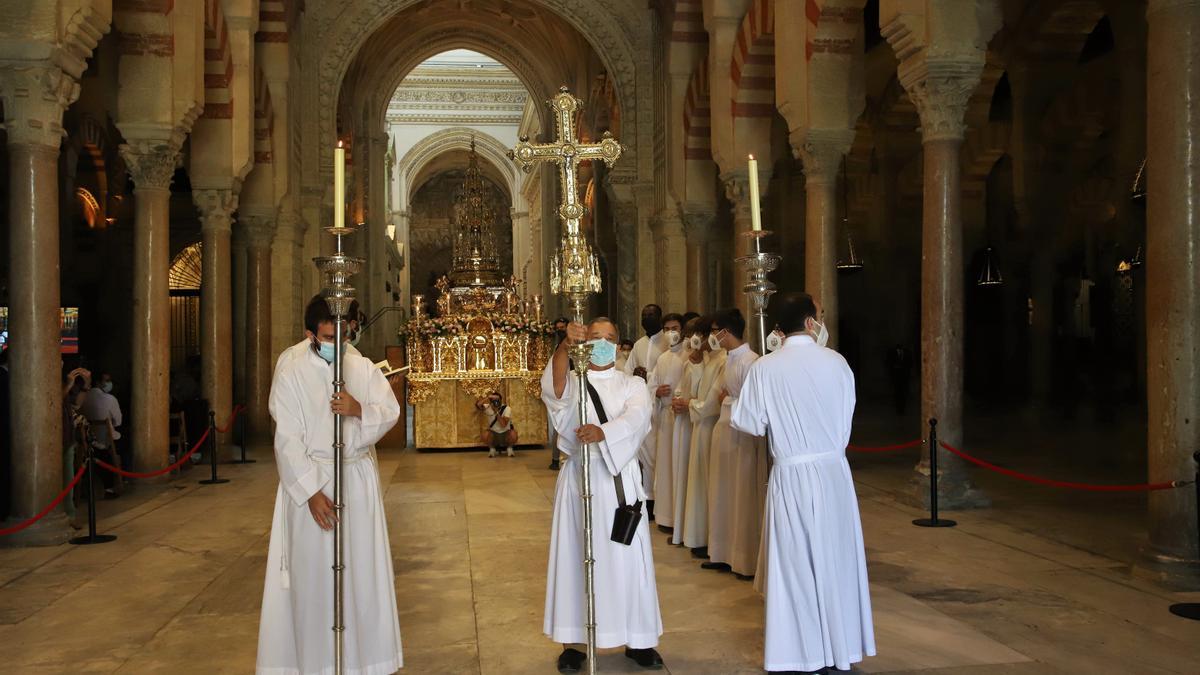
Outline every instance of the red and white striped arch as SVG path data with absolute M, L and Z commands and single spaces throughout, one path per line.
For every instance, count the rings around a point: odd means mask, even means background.
M 255 36 L 255 41 L 259 43 L 286 43 L 288 39 L 288 25 L 287 21 L 288 9 L 288 3 L 284 0 L 260 0 L 259 11 L 259 24 L 258 31 Z
M 712 161 L 711 130 L 711 108 L 707 59 L 701 59 L 697 65 L 689 82 L 684 102 L 683 121 L 685 136 L 685 160 Z
M 775 81 L 774 0 L 754 0 L 743 20 L 734 48 L 730 74 L 732 83 L 732 115 L 735 120 L 739 118 L 771 118 L 775 113 Z
M 259 69 L 256 79 L 255 103 L 254 158 L 255 164 L 271 164 L 273 160 L 273 151 L 272 138 L 274 127 L 274 113 L 269 89 L 265 78 Z
M 703 0 L 676 0 L 672 7 L 672 13 L 670 22 L 671 30 L 670 39 L 672 43 L 708 45 L 709 37 L 703 23 Z
M 806 0 L 805 14 L 809 25 L 806 42 L 806 60 L 811 61 L 815 54 L 849 55 L 856 49 L 855 36 L 862 21 L 863 0 Z
M 202 118 L 211 119 L 233 119 L 233 103 L 230 85 L 233 75 L 233 66 L 226 24 L 219 0 L 205 0 L 205 69 L 204 73 L 205 95 L 205 103 Z

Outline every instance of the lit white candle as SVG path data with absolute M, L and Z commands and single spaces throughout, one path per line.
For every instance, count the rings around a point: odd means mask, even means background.
M 758 178 L 757 161 L 753 155 L 749 155 L 748 165 L 750 196 L 751 220 L 753 231 L 761 231 L 761 220 Z
M 345 148 L 341 140 L 335 149 L 334 168 L 334 201 L 335 205 L 334 220 L 334 227 L 339 228 L 344 227 L 345 209 Z

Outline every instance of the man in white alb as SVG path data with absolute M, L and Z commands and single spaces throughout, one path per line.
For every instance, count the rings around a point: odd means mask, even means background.
M 662 330 L 663 311 L 657 304 L 650 304 L 643 308 L 641 316 L 641 326 L 645 332 L 644 336 L 638 339 L 625 363 L 624 373 L 647 380 L 658 359 L 668 349 Z M 654 433 L 649 433 L 640 448 L 638 458 L 642 473 L 641 480 L 647 499 L 647 509 L 652 521 L 655 516 L 655 501 L 653 473 L 656 454 L 655 443 L 656 439 Z
M 402 654 L 391 557 L 379 476 L 370 448 L 397 422 L 401 409 L 385 377 L 367 358 L 345 354 L 343 360 L 344 391 L 333 394 L 334 324 L 325 301 L 319 295 L 310 301 L 305 311 L 305 340 L 277 363 L 268 405 L 276 424 L 274 447 L 280 482 L 277 490 L 266 569 L 258 645 L 257 672 L 261 675 L 302 675 L 331 673 L 334 667 L 333 606 L 333 525 L 340 519 L 345 546 L 344 609 L 345 672 L 352 675 L 386 675 L 402 668 Z M 344 509 L 335 513 L 332 497 L 334 412 L 343 415 Z
M 643 515 L 629 546 L 610 539 L 619 504 L 639 505 L 645 497 L 640 485 L 637 452 L 649 428 L 651 405 L 644 381 L 614 369 L 618 329 L 609 319 L 596 318 L 586 327 L 574 323 L 568 326 L 567 339 L 556 350 L 542 377 L 542 398 L 558 434 L 558 446 L 566 458 L 557 480 L 551 535 L 544 623 L 544 634 L 565 647 L 558 659 L 558 672 L 579 672 L 586 654 L 570 645 L 586 643 L 586 605 L 583 554 L 583 512 L 581 498 L 582 443 L 590 444 L 596 610 L 596 643 L 598 648 L 626 647 L 625 655 L 642 668 L 661 669 L 664 663 L 655 649 L 662 631 L 648 521 Z M 581 392 L 577 377 L 569 367 L 568 346 L 586 341 L 593 345 L 588 380 L 604 410 L 598 410 L 589 392 Z M 588 396 L 587 419 L 579 420 L 579 396 Z
M 655 438 L 651 445 L 655 448 L 655 460 L 651 463 L 653 475 L 654 518 L 660 530 L 669 532 L 673 522 L 672 465 L 672 453 L 675 416 L 671 406 L 675 391 L 683 375 L 686 358 L 682 330 L 682 315 L 671 313 L 663 317 L 662 332 L 667 349 L 658 359 L 647 380 L 648 391 L 654 403 L 651 431 Z
M 698 316 L 686 322 L 684 332 L 687 337 L 685 342 L 683 372 L 671 402 L 673 429 L 671 440 L 670 490 L 673 502 L 671 512 L 672 522 L 666 523 L 673 529 L 669 541 L 674 545 L 682 545 L 683 536 L 693 425 L 690 413 L 690 404 L 698 397 L 704 369 L 704 352 L 701 346 L 708 336 L 707 329 L 700 331 L 701 320 Z
M 693 424 L 687 482 L 683 531 L 683 544 L 692 550 L 693 555 L 698 558 L 708 558 L 708 502 L 710 452 L 713 440 L 713 433 L 722 409 L 721 398 L 721 386 L 727 355 L 712 335 L 712 317 L 703 317 L 698 324 L 697 333 L 701 338 L 704 355 L 704 368 L 696 398 L 689 403 L 689 414 Z
M 845 452 L 850 436 L 855 400 L 854 377 L 843 356 L 823 346 L 828 334 L 819 318 L 819 307 L 808 294 L 793 293 L 780 296 L 775 302 L 780 328 L 787 336 L 782 348 L 753 364 L 733 411 L 732 425 L 752 435 L 770 434 L 770 448 L 774 461 L 770 474 L 763 537 L 766 612 L 765 669 L 770 672 L 819 672 L 831 666 L 843 671 L 875 652 L 873 625 L 862 530 L 855 490 Z

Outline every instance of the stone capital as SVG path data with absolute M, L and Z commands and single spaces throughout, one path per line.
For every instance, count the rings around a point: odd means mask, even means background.
M 247 243 L 250 249 L 269 249 L 276 232 L 276 222 L 273 216 L 264 214 L 246 215 L 239 214 L 239 224 L 244 230 Z
M 230 232 L 232 224 L 232 214 L 237 209 L 238 195 L 231 189 L 195 189 L 193 193 L 193 200 L 200 215 L 202 231 L 212 230 Z
M 690 209 L 685 207 L 682 212 L 683 227 L 686 240 L 691 244 L 702 244 L 707 243 L 711 240 L 716 219 L 715 211 L 704 209 Z
M 138 140 L 130 143 L 122 144 L 119 149 L 135 185 L 135 192 L 146 190 L 168 190 L 180 157 L 180 146 L 169 140 Z
M 749 183 L 749 170 L 745 167 L 741 167 L 722 173 L 719 177 L 725 188 L 726 197 L 734 204 L 735 208 L 742 206 L 749 207 L 750 194 Z M 759 195 L 760 199 L 766 195 L 771 177 L 771 169 L 760 164 L 757 171 L 758 175 Z
M 62 124 L 63 113 L 79 96 L 79 82 L 58 67 L 45 62 L 0 65 L 0 99 L 3 103 L 4 124 L 9 144 L 38 145 L 58 149 L 65 134 Z
M 807 184 L 819 184 L 836 182 L 844 156 L 848 153 L 855 136 L 855 129 L 798 129 L 789 136 L 796 157 L 802 160 Z
M 984 61 L 956 61 L 932 63 L 926 60 L 907 68 L 902 64 L 900 81 L 919 112 L 923 142 L 942 140 L 962 140 L 965 136 L 966 128 L 965 115 L 968 101 L 980 82 Z

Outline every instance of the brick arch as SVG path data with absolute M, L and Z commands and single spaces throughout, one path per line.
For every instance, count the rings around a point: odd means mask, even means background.
M 685 133 L 685 160 L 712 161 L 711 134 L 711 109 L 708 70 L 708 59 L 701 59 L 692 74 L 686 93 L 683 112 L 683 122 Z
M 205 18 L 204 71 L 205 103 L 201 117 L 208 119 L 233 119 L 233 104 L 230 86 L 233 75 L 233 66 L 226 23 L 219 0 L 205 0 Z
M 731 95 L 732 118 L 772 118 L 775 113 L 775 75 L 774 0 L 754 0 L 744 18 L 734 46 L 730 75 L 732 84 Z
M 261 70 L 257 69 L 255 85 L 254 158 L 254 164 L 273 164 L 273 150 L 274 114 L 270 91 L 266 79 Z

